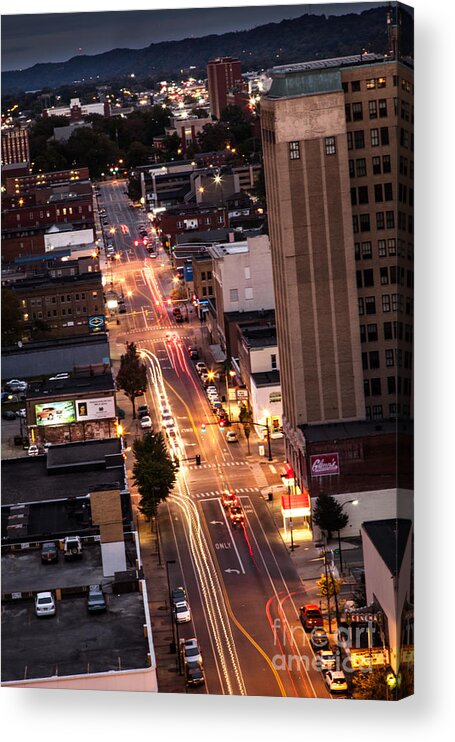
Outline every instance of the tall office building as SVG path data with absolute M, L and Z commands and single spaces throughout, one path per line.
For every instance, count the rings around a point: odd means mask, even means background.
M 368 54 L 299 64 L 274 69 L 271 88 L 260 104 L 265 171 L 276 302 L 276 317 L 280 349 L 284 423 L 288 451 L 304 444 L 299 426 L 367 419 L 410 418 L 412 414 L 413 264 L 413 67 L 391 56 Z
M 29 142 L 29 137 L 27 129 L 12 127 L 1 131 L 1 155 L 2 165 L 10 165 L 18 163 L 29 163 L 30 159 Z
M 241 74 L 241 64 L 239 60 L 231 57 L 223 57 L 209 61 L 207 68 L 209 98 L 211 111 L 212 115 L 219 120 L 221 112 L 227 105 L 227 95 L 230 90 L 241 85 L 242 81 Z

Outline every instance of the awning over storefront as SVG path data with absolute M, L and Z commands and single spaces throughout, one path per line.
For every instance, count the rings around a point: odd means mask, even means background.
M 292 465 L 285 461 L 284 466 L 284 471 L 281 476 L 287 479 L 294 479 L 295 476 L 294 471 Z
M 288 518 L 305 517 L 311 515 L 309 495 L 306 489 L 303 493 L 297 494 L 282 495 L 281 500 L 281 508 L 283 517 Z
M 216 344 L 212 345 L 209 345 L 210 350 L 215 362 L 218 363 L 223 363 L 226 359 L 226 355 L 222 350 L 220 344 Z

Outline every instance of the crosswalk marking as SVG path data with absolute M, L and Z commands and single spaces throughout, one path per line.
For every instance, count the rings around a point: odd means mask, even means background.
M 203 463 L 199 465 L 192 464 L 186 467 L 189 471 L 190 470 L 211 469 L 226 466 L 248 466 L 250 462 L 246 461 L 235 461 L 231 462 L 221 462 L 217 464 Z
M 211 491 L 196 493 L 192 493 L 193 496 L 200 499 L 207 498 L 215 498 L 220 497 L 224 492 L 216 489 L 215 491 Z M 260 488 L 256 487 L 251 487 L 249 488 L 235 488 L 233 491 L 241 496 L 246 496 L 250 493 L 260 492 Z

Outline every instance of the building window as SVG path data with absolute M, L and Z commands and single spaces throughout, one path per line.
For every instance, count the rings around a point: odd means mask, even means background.
M 376 314 L 375 299 L 375 297 L 365 297 L 365 310 L 367 315 L 371 315 Z
M 378 351 L 370 351 L 369 354 L 369 361 L 370 369 L 378 369 L 380 368 L 380 364 L 379 353 Z
M 396 254 L 396 240 L 395 238 L 391 238 L 387 240 L 388 252 L 389 256 L 395 256 Z
M 365 397 L 369 397 L 370 395 L 370 387 L 369 380 L 364 380 L 364 395 Z
M 358 189 L 358 201 L 359 205 L 364 205 L 368 204 L 369 201 L 368 196 L 368 187 L 366 186 L 360 186 Z
M 252 300 L 253 298 L 253 288 L 249 287 L 246 287 L 245 290 L 245 299 L 248 300 Z
M 374 396 L 380 396 L 381 394 L 381 379 L 379 378 L 375 378 L 370 380 L 371 395 Z
M 376 119 L 378 114 L 377 111 L 377 102 L 374 100 L 370 101 L 369 102 L 369 118 L 372 119 Z
M 362 177 L 367 175 L 366 164 L 366 160 L 365 158 L 361 158 L 356 160 L 356 173 L 357 177 Z
M 383 409 L 382 405 L 373 405 L 373 412 L 372 414 L 373 420 L 378 420 L 383 418 Z
M 362 245 L 362 257 L 364 260 L 373 258 L 372 257 L 372 243 L 370 242 L 363 242 Z
M 349 166 L 349 177 L 351 178 L 355 177 L 355 171 L 354 164 L 354 160 L 350 159 L 348 162 Z
M 352 219 L 353 231 L 354 233 L 358 233 L 359 231 L 359 223 L 358 216 L 353 214 Z
M 364 136 L 364 131 L 362 130 L 357 130 L 355 131 L 354 132 L 354 143 L 355 149 L 360 149 L 365 147 Z
M 368 342 L 376 342 L 378 339 L 378 335 L 377 324 L 373 323 L 375 324 L 368 324 L 367 327 L 367 338 Z
M 238 289 L 230 289 L 230 301 L 233 302 L 238 302 Z
M 373 174 L 376 175 L 380 175 L 381 173 L 381 161 L 380 157 L 374 157 L 372 158 L 372 162 Z
M 378 102 L 379 113 L 379 117 L 382 118 L 387 117 L 387 100 L 385 99 L 380 99 Z
M 357 204 L 357 189 L 355 188 L 351 188 L 350 190 L 351 202 L 351 206 L 356 206 Z
M 208 271 L 207 272 L 207 280 L 211 280 L 212 278 L 212 271 L 210 270 Z
M 383 155 L 382 160 L 383 173 L 385 174 L 391 172 L 391 160 L 390 155 Z
M 201 280 L 204 281 L 206 280 L 206 272 L 204 271 L 202 272 L 201 273 Z
M 361 354 L 362 358 L 362 369 L 364 370 L 368 370 L 368 355 L 365 351 Z
M 385 352 L 385 357 L 386 367 L 393 367 L 394 365 L 394 350 L 392 349 L 386 349 Z
M 363 277 L 364 287 L 373 287 L 374 285 L 374 273 L 372 269 L 367 269 L 363 271 Z
M 325 147 L 326 155 L 332 155 L 336 154 L 336 142 L 335 137 L 326 137 L 325 140 Z
M 360 243 L 356 242 L 357 243 L 354 243 L 355 256 L 355 260 L 357 261 L 360 260 L 361 255 L 360 254 Z
M 380 270 L 380 281 L 381 285 L 388 285 L 389 280 L 388 275 L 388 268 L 386 267 L 381 267 Z
M 295 160 L 300 159 L 300 145 L 298 141 L 291 141 L 293 142 L 289 142 L 289 155 L 291 160 Z
M 382 311 L 386 313 L 390 311 L 391 307 L 390 300 L 390 295 L 386 294 L 388 295 L 382 295 Z
M 353 121 L 359 121 L 363 120 L 363 116 L 362 103 L 360 102 L 355 102 L 353 103 L 352 104 L 352 113 Z
M 371 90 L 376 88 L 376 81 L 373 77 L 372 79 L 367 79 L 366 82 L 366 88 L 367 90 Z
M 389 132 L 387 127 L 381 127 L 380 131 L 381 139 L 381 146 L 385 146 L 389 144 Z
M 276 354 L 271 354 L 271 366 L 272 370 L 276 370 L 277 368 L 277 358 Z
M 347 132 L 347 146 L 348 150 L 352 150 L 353 148 L 353 137 L 352 132 Z M 18 218 L 19 220 L 19 217 Z
M 394 222 L 394 211 L 387 211 L 386 214 L 386 223 L 387 229 L 393 229 L 395 225 Z
M 377 129 L 372 129 L 370 130 L 371 140 L 371 146 L 374 147 L 379 146 L 379 130 Z
M 383 230 L 385 227 L 384 212 L 377 212 L 376 215 L 376 226 L 377 230 Z
M 383 324 L 384 340 L 389 340 L 393 339 L 392 324 L 391 322 L 386 322 Z
M 349 123 L 351 122 L 351 117 L 350 104 L 345 104 L 345 114 L 346 122 Z
M 245 273 L 245 279 L 248 280 L 251 278 L 251 274 L 250 267 L 245 267 L 244 271 Z
M 207 296 L 207 289 L 204 285 L 202 288 L 202 295 L 203 297 Z
M 370 218 L 369 214 L 361 214 L 360 217 L 360 231 L 363 232 L 370 231 Z
M 376 85 L 378 89 L 385 88 L 386 86 L 386 78 L 382 77 L 376 79 Z
M 360 325 L 360 339 L 361 343 L 365 343 L 366 341 L 366 326 L 364 325 Z
M 359 316 L 363 316 L 365 312 L 364 307 L 364 299 L 360 297 L 358 299 L 358 310 Z
M 351 84 L 351 91 L 354 92 L 360 92 L 361 88 L 361 86 L 360 81 L 352 81 Z
M 393 188 L 392 183 L 385 183 L 384 186 L 384 197 L 385 201 L 389 201 L 393 200 Z
M 387 377 L 387 382 L 388 394 L 394 394 L 396 391 L 396 381 L 395 376 L 389 376 L 391 377 Z M 393 350 L 389 352 L 391 352 L 393 357 Z
M 367 420 L 371 420 L 371 408 L 370 406 L 366 406 L 365 408 L 365 412 L 366 418 Z
M 383 189 L 382 184 L 375 184 L 374 188 L 375 198 L 375 203 L 379 203 L 383 201 Z

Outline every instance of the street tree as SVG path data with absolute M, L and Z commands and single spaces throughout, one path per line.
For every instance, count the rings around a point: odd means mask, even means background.
M 250 438 L 252 427 L 252 415 L 251 411 L 248 406 L 241 402 L 239 412 L 239 420 L 242 424 L 248 448 L 248 456 L 250 453 Z
M 328 538 L 331 538 L 333 531 L 337 531 L 347 526 L 349 520 L 349 516 L 343 509 L 341 504 L 337 502 L 335 498 L 325 493 L 323 493 L 318 496 L 313 516 L 314 523 L 323 531 L 327 532 Z
M 136 439 L 132 446 L 135 459 L 133 466 L 133 483 L 138 489 L 141 499 L 139 505 L 141 511 L 148 519 L 155 518 L 158 505 L 168 497 L 175 483 L 177 465 L 169 456 L 162 432 L 154 433 L 150 431 L 141 438 Z
M 135 343 L 127 343 L 126 353 L 121 356 L 120 363 L 120 368 L 116 378 L 117 387 L 123 390 L 132 403 L 133 413 L 133 419 L 136 419 L 135 399 L 143 394 L 146 388 L 147 381 L 146 366 L 142 362 Z

